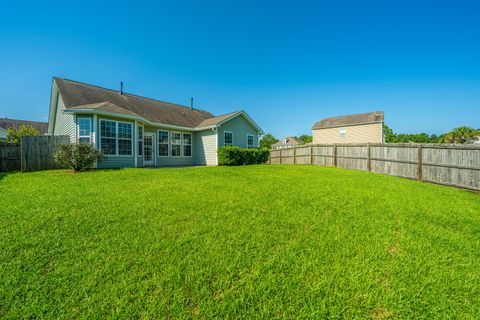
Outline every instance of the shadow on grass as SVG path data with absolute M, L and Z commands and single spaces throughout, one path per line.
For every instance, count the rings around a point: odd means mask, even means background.
M 0 183 L 6 176 L 10 175 L 22 173 L 19 171 L 10 171 L 8 172 L 0 172 Z

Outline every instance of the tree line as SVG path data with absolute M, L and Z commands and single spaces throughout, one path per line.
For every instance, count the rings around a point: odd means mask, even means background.
M 480 129 L 475 129 L 471 127 L 464 126 L 455 128 L 448 132 L 439 135 L 433 134 L 430 135 L 426 133 L 395 133 L 388 125 L 384 124 L 384 134 L 386 143 L 454 143 L 459 144 L 472 143 L 475 138 L 480 139 Z M 269 148 L 279 140 L 271 134 L 265 134 L 261 139 L 259 143 L 261 148 Z M 311 135 L 304 134 L 294 138 L 300 139 L 305 144 L 312 142 L 313 139 Z

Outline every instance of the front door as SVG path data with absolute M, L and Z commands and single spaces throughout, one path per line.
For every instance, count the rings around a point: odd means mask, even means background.
M 147 166 L 153 166 L 154 164 L 154 134 L 149 133 L 145 133 L 144 136 L 144 165 Z

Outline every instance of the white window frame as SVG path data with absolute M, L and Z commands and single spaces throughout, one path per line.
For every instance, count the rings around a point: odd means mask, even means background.
M 346 138 L 347 130 L 346 128 L 340 128 L 339 131 L 339 137 L 343 139 L 344 138 Z
M 170 156 L 174 158 L 182 157 L 182 139 L 183 137 L 182 132 L 176 131 L 171 131 L 170 138 L 171 149 L 170 152 Z M 179 144 L 175 144 L 173 143 L 173 135 L 175 134 L 179 134 L 180 136 L 180 142 Z M 176 154 L 174 157 L 173 152 L 173 146 L 176 145 L 175 146 L 179 145 L 180 147 L 180 151 L 178 157 Z
M 193 155 L 193 134 L 190 132 L 182 132 L 181 135 L 181 153 L 182 157 L 191 158 Z M 184 153 L 184 146 L 190 146 L 190 156 L 185 156 Z M 190 135 L 190 144 L 186 144 L 184 143 L 184 139 L 183 135 Z
M 137 124 L 137 150 L 138 148 L 136 157 L 142 157 L 143 159 L 144 151 L 144 141 L 143 141 L 145 133 L 144 125 L 142 124 Z M 139 132 L 139 128 L 142 128 L 142 135 L 140 138 Z M 142 148 L 139 147 L 139 142 L 141 142 Z M 141 152 L 142 153 L 141 155 L 137 154 L 141 151 L 139 150 L 142 149 Z
M 77 116 L 76 119 L 77 131 L 78 135 L 77 138 L 77 142 L 80 143 L 80 139 L 83 138 L 87 138 L 89 139 L 89 143 L 87 144 L 92 144 L 92 128 L 93 130 L 92 118 L 87 116 Z M 80 125 L 79 120 L 81 119 L 85 119 L 89 120 L 90 124 L 90 131 L 89 135 L 80 135 Z
M 116 154 L 106 155 L 106 156 L 127 157 L 132 157 L 134 154 L 134 140 L 135 142 L 134 135 L 134 124 L 130 122 L 107 119 L 102 119 L 104 118 L 100 119 L 99 120 L 99 149 L 102 150 L 101 139 L 102 141 L 102 136 L 101 127 L 102 121 L 107 121 L 114 122 L 115 124 L 115 136 Z M 118 123 L 123 123 L 127 124 L 131 126 L 131 133 L 132 135 L 130 139 L 131 142 L 130 155 L 121 155 L 119 154 L 119 150 Z M 123 138 L 121 139 L 123 140 L 127 140 L 129 139 Z
M 163 158 L 166 158 L 170 156 L 170 142 L 171 132 L 167 130 L 163 130 L 159 129 L 157 131 L 157 148 L 158 150 L 156 156 Z M 167 138 L 167 143 L 161 143 L 160 142 L 159 136 L 159 132 L 167 132 L 168 137 Z M 160 155 L 160 144 L 164 145 L 166 144 L 167 146 L 167 155 Z
M 223 138 L 224 142 L 224 146 L 233 146 L 233 141 L 234 137 L 233 136 L 233 132 L 229 131 L 224 131 L 223 133 L 224 137 Z M 231 135 L 231 140 L 232 140 L 231 144 L 226 144 L 226 142 L 225 135 L 228 133 L 232 134 Z
M 246 135 L 247 139 L 247 148 L 255 148 L 254 137 L 254 135 L 252 134 L 248 134 Z M 249 145 L 249 140 L 250 136 L 252 139 L 252 143 L 253 144 Z

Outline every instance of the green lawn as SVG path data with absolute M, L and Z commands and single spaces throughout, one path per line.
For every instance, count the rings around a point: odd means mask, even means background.
M 413 318 L 417 319 L 480 318 L 480 195 L 476 193 L 387 176 L 315 166 L 266 166 L 110 170 L 75 174 L 65 171 L 49 171 L 33 173 L 0 175 L 0 318 L 98 318 L 113 317 L 128 318 L 272 318 Z

